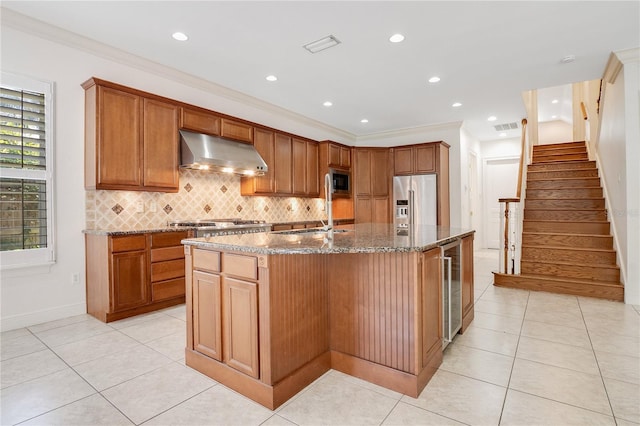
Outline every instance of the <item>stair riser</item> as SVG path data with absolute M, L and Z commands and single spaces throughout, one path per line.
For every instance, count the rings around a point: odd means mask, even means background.
M 576 141 L 574 142 L 568 142 L 551 144 L 535 145 L 533 147 L 534 150 L 538 150 L 540 151 L 545 150 L 549 150 L 569 148 L 576 148 L 578 147 L 587 149 L 584 141 Z
M 613 237 L 609 235 L 603 236 L 577 235 L 559 235 L 539 234 L 523 233 L 522 240 L 522 245 L 535 246 L 566 247 L 571 248 L 584 248 L 605 249 L 609 250 L 613 249 Z
M 606 252 L 564 249 L 541 248 L 529 247 L 522 247 L 522 260 L 534 262 L 572 262 L 576 264 L 589 265 L 605 265 L 616 266 L 616 256 L 615 252 Z
M 596 165 L 594 161 L 569 161 L 571 162 L 558 163 L 536 164 L 530 164 L 528 167 L 528 171 L 548 171 L 571 170 L 578 169 L 597 170 Z
M 516 275 L 512 275 L 494 274 L 494 285 L 500 287 L 515 288 L 534 291 L 542 291 L 580 296 L 593 297 L 609 300 L 624 301 L 624 286 L 599 285 L 597 282 L 590 285 L 585 285 L 580 283 L 562 282 L 552 282 Z
M 553 220 L 576 221 L 607 221 L 607 214 L 605 210 L 537 210 L 525 209 L 524 214 L 524 218 L 530 220 Z
M 566 179 L 544 180 L 540 180 L 528 179 L 527 184 L 527 189 L 547 189 L 570 188 L 587 188 L 600 187 L 600 178 L 583 178 L 581 179 Z
M 598 177 L 598 173 L 597 169 L 576 169 L 574 170 L 568 170 L 546 171 L 541 171 L 535 172 L 528 171 L 527 179 L 543 179 L 566 178 L 595 177 Z
M 588 156 L 586 148 L 582 147 L 545 149 L 541 150 L 534 147 L 533 154 L 533 160 L 540 156 L 562 155 L 569 154 L 579 154 L 583 155 Z
M 588 156 L 585 154 L 561 154 L 563 155 L 558 155 L 538 156 L 533 158 L 533 163 L 554 162 L 574 161 L 579 160 L 588 160 Z
M 609 223 L 570 222 L 546 222 L 525 220 L 523 223 L 523 231 L 526 232 L 551 233 L 566 233 L 581 234 L 604 235 L 609 235 L 610 231 Z
M 561 200 L 547 199 L 535 199 L 527 198 L 525 202 L 525 211 L 528 209 L 564 209 L 571 210 L 575 209 L 579 210 L 590 209 L 605 209 L 605 204 L 604 199 L 600 198 L 588 199 L 565 199 Z M 531 197 L 529 193 L 527 197 Z
M 530 262 L 522 260 L 521 265 L 521 274 L 527 274 L 544 275 L 549 276 L 581 279 L 597 281 L 616 282 L 620 282 L 620 271 L 616 268 L 608 268 L 590 267 L 582 265 L 559 265 L 546 263 Z
M 546 199 L 565 199 L 588 198 L 603 198 L 603 193 L 602 188 L 580 188 L 558 189 L 529 189 L 528 187 L 526 194 L 527 197 L 539 199 L 541 198 Z

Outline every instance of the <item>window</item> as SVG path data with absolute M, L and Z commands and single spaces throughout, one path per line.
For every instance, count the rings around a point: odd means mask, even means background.
M 52 198 L 53 180 L 52 84 L 3 72 L 0 87 L 0 259 L 2 269 L 51 263 L 54 261 L 53 239 L 53 207 Z

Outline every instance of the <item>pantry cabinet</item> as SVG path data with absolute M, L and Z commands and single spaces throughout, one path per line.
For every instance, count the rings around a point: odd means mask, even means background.
M 356 223 L 366 223 L 370 222 L 385 223 L 390 223 L 390 195 L 391 173 L 389 155 L 389 148 L 354 148 L 354 155 L 354 198 Z
M 179 154 L 178 135 L 179 107 L 172 101 L 122 86 L 93 78 L 82 84 L 85 91 L 85 188 L 94 189 L 177 192 L 179 184 L 178 179 Z

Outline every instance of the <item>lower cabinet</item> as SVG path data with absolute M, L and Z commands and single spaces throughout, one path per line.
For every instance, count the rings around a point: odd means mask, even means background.
M 111 311 L 117 312 L 137 307 L 146 304 L 149 299 L 148 287 L 146 277 L 146 250 L 136 250 L 112 254 L 112 286 Z
M 420 346 L 422 359 L 421 364 L 422 368 L 427 367 L 434 357 L 434 353 L 442 350 L 442 332 L 440 308 L 441 302 L 441 284 L 442 280 L 441 275 L 441 251 L 439 247 L 423 252 L 421 256 L 420 303 L 420 316 L 422 334 L 421 337 L 422 341 Z
M 194 248 L 193 256 L 192 297 L 193 323 L 193 350 L 221 362 L 251 377 L 259 378 L 258 294 L 257 273 L 257 258 L 250 256 L 213 252 Z M 217 273 L 210 271 L 218 269 Z
M 461 247 L 462 255 L 461 281 L 462 291 L 462 322 L 461 333 L 465 333 L 464 332 L 474 318 L 474 275 L 473 246 L 474 236 L 473 234 L 462 239 Z

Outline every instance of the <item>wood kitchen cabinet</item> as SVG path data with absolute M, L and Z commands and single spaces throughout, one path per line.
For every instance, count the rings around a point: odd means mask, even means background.
M 391 175 L 389 155 L 389 149 L 383 148 L 354 148 L 354 198 L 356 223 L 365 223 L 369 222 L 384 223 L 390 223 L 390 195 Z
M 112 83 L 93 78 L 82 84 L 85 91 L 85 189 L 97 189 L 178 192 L 178 176 L 179 157 L 178 134 L 179 107 L 169 100 Z
M 193 340 L 194 350 L 199 352 L 218 361 L 222 361 L 222 328 L 221 279 L 219 274 L 215 274 L 204 272 L 200 270 L 193 270 L 193 277 L 192 291 L 193 303 Z
M 193 107 L 181 107 L 180 128 L 216 136 L 220 136 L 221 118 L 210 111 Z
M 442 290 L 441 248 L 435 248 L 422 252 L 421 256 L 420 285 L 420 318 L 422 334 L 420 347 L 422 360 L 421 362 L 422 368 L 427 368 L 434 358 L 436 353 L 442 350 L 441 297 L 442 299 Z M 437 369 L 437 365 L 433 365 L 433 369 Z
M 163 308 L 184 302 L 185 290 L 184 250 L 179 241 L 192 235 L 188 230 L 174 232 L 124 235 L 118 236 L 91 234 L 85 234 L 86 254 L 86 274 L 87 312 L 102 321 L 108 322 Z
M 462 294 L 462 322 L 461 333 L 464 333 L 474 317 L 474 266 L 473 255 L 474 251 L 473 247 L 474 235 L 472 234 L 462 239 L 461 247 L 462 259 L 462 272 L 461 276 Z
M 328 153 L 328 161 L 327 166 L 336 168 L 347 169 L 351 168 L 351 149 L 348 147 L 340 144 L 334 143 L 330 143 L 327 145 Z
M 221 125 L 220 136 L 226 138 L 234 140 L 251 144 L 253 141 L 253 127 L 249 124 L 242 122 L 226 118 L 222 118 Z

